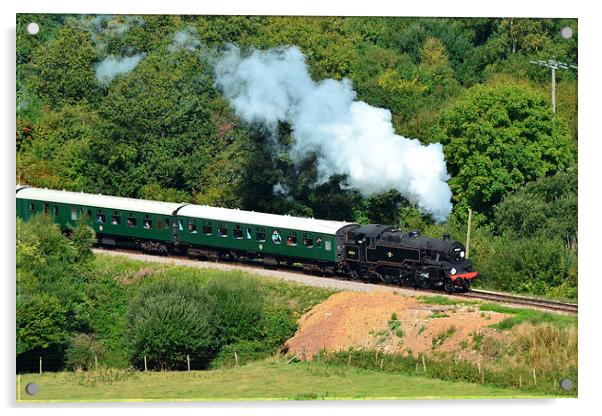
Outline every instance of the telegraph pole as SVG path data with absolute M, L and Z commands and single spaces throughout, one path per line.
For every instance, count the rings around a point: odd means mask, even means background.
M 578 67 L 574 65 L 566 64 L 568 63 L 559 62 L 553 59 L 550 59 L 547 61 L 540 60 L 536 61 L 530 61 L 530 63 L 535 64 L 552 69 L 551 70 L 551 90 L 552 108 L 554 113 L 556 113 L 556 69 L 567 69 L 571 68 L 578 69 Z

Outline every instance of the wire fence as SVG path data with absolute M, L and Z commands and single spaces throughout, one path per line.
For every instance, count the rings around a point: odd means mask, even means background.
M 220 358 L 220 366 L 225 367 L 239 366 L 253 360 L 254 356 L 239 353 L 235 351 L 228 357 L 213 355 L 204 356 L 185 354 L 181 354 L 176 357 L 153 357 L 145 355 L 131 358 L 130 367 L 139 371 L 185 371 L 206 370 L 215 359 Z M 64 353 L 49 353 L 35 354 L 31 353 L 17 358 L 16 368 L 17 374 L 55 372 L 69 370 L 93 370 L 105 366 L 113 367 L 115 363 L 110 363 L 102 356 L 91 356 L 70 363 Z

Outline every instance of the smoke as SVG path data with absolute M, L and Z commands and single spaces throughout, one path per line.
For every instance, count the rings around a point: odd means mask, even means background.
M 115 57 L 114 55 L 110 55 L 96 66 L 96 77 L 98 82 L 102 85 L 108 85 L 116 76 L 130 72 L 137 66 L 144 56 L 144 54 L 138 54 L 128 57 Z
M 175 33 L 173 37 L 172 43 L 168 46 L 168 50 L 171 52 L 182 50 L 187 50 L 190 52 L 194 52 L 201 46 L 201 42 L 197 39 L 196 35 L 197 33 L 195 27 L 189 27 L 184 30 Z
M 310 153 L 317 153 L 319 181 L 324 182 L 333 175 L 347 175 L 348 184 L 366 196 L 395 189 L 423 212 L 431 214 L 436 221 L 443 222 L 452 210 L 451 195 L 442 145 L 438 143 L 423 145 L 417 140 L 395 134 L 389 110 L 374 107 L 356 100 L 356 94 L 349 79 L 338 81 L 331 79 L 316 82 L 312 80 L 302 52 L 296 47 L 278 48 L 265 51 L 254 50 L 247 56 L 242 56 L 239 47 L 230 46 L 215 63 L 216 84 L 221 88 L 239 117 L 246 122 L 263 125 L 276 135 L 278 122 L 287 122 L 291 125 L 294 142 L 290 151 L 295 163 L 299 163 Z

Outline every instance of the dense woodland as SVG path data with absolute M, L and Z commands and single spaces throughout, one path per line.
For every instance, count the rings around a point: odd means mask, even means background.
M 577 65 L 578 21 L 567 19 L 492 19 L 256 17 L 18 15 L 17 20 L 17 182 L 37 186 L 169 201 L 182 201 L 276 213 L 397 225 L 403 229 L 418 228 L 435 237 L 446 231 L 462 242 L 465 238 L 468 207 L 474 211 L 470 254 L 482 276 L 480 286 L 576 300 L 577 292 L 577 70 L 557 70 L 557 114 L 552 113 L 550 96 L 550 71 L 528 61 L 551 58 Z M 332 177 L 325 183 L 316 184 L 316 162 L 310 156 L 302 166 L 295 165 L 285 150 L 294 139 L 287 123 L 279 125 L 279 152 L 263 129 L 241 122 L 215 83 L 212 61 L 230 42 L 245 50 L 297 45 L 305 55 L 314 80 L 349 78 L 360 101 L 391 110 L 396 133 L 428 143 L 443 143 L 454 209 L 446 224 L 436 224 L 394 190 L 367 197 L 345 185 L 345 176 Z M 140 60 L 132 69 L 99 81 L 97 67 L 110 57 L 135 57 Z M 42 28 L 37 35 L 28 35 L 24 27 L 33 20 Z M 276 184 L 285 184 L 289 191 L 286 195 L 272 192 Z M 569 40 L 559 34 L 565 25 L 574 29 Z M 178 46 L 176 33 L 188 33 L 187 42 Z M 54 296 L 51 289 L 37 296 Z

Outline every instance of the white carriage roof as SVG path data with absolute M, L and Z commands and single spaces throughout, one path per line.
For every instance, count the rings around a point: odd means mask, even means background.
M 281 228 L 327 234 L 335 234 L 340 228 L 354 223 L 336 221 L 322 220 L 310 218 L 298 217 L 257 212 L 197 205 L 187 205 L 178 210 L 178 215 L 188 217 L 199 218 L 216 221 L 232 222 L 234 223 L 263 226 L 275 228 Z
M 183 204 L 156 201 L 152 201 L 96 194 L 64 191 L 17 186 L 17 190 L 20 189 L 16 194 L 17 198 L 36 200 L 60 203 L 105 208 L 123 211 L 136 212 L 152 213 L 171 216 L 174 211 Z
M 354 223 L 272 214 L 234 209 L 221 208 L 201 205 L 185 205 L 181 203 L 174 203 L 144 200 L 78 192 L 61 191 L 21 186 L 17 185 L 17 198 L 36 200 L 94 207 L 101 207 L 123 211 L 152 213 L 164 215 L 170 215 L 179 208 L 178 215 L 195 218 L 236 223 L 243 225 L 256 225 L 268 227 L 307 231 L 315 233 L 334 234 L 341 228 Z

